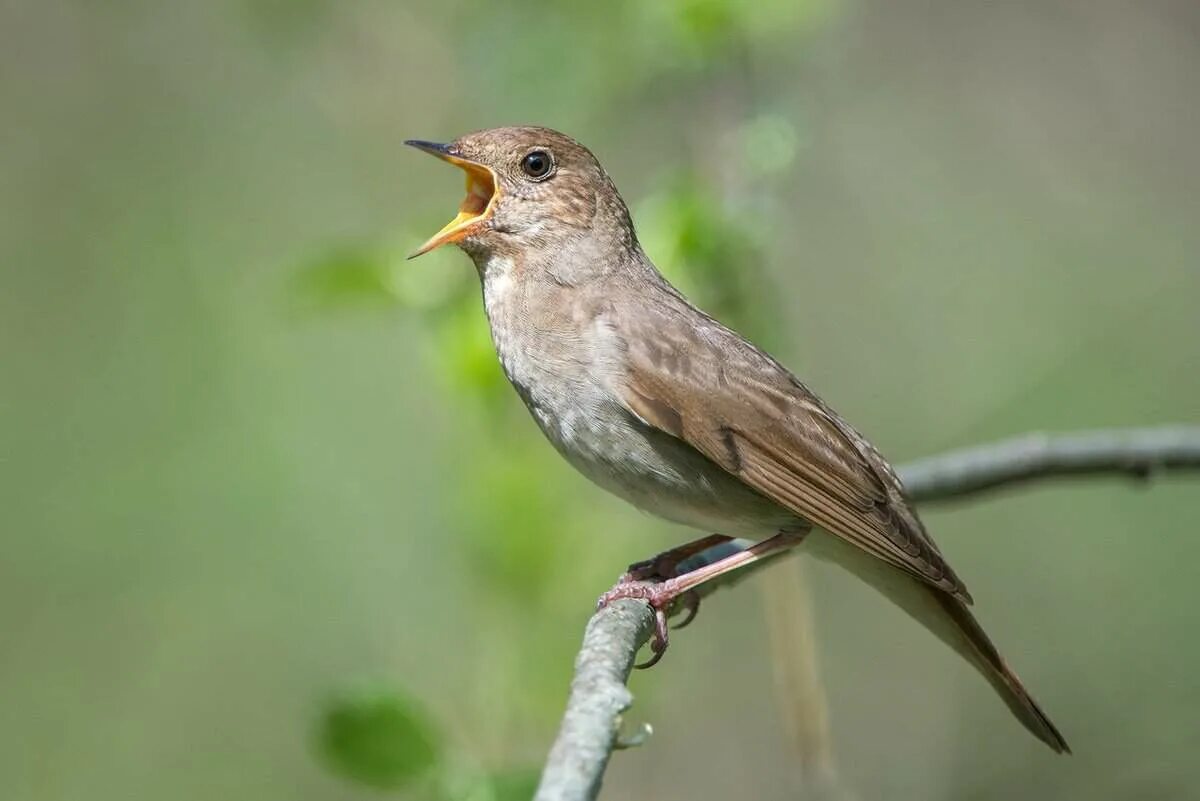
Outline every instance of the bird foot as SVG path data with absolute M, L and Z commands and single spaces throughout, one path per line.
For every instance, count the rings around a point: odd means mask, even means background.
M 629 598 L 647 601 L 654 615 L 655 628 L 650 641 L 652 656 L 646 662 L 634 665 L 641 670 L 654 666 L 661 658 L 669 645 L 668 618 L 679 606 L 686 610 L 688 616 L 675 628 L 683 628 L 694 620 L 700 604 L 700 595 L 693 589 L 680 590 L 675 577 L 664 578 L 659 576 L 635 577 L 637 565 L 635 565 L 609 590 L 596 601 L 598 610 L 617 600 Z
M 655 614 L 655 631 L 650 642 L 653 658 L 635 667 L 644 669 L 652 666 L 660 660 L 668 645 L 668 618 L 682 609 L 687 615 L 675 628 L 680 629 L 690 624 L 698 613 L 701 597 L 698 591 L 692 587 L 681 589 L 679 578 L 687 573 L 679 570 L 680 564 L 693 556 L 710 548 L 730 541 L 730 537 L 718 534 L 712 534 L 661 553 L 649 559 L 630 565 L 614 587 L 599 598 L 597 605 L 598 610 L 613 601 L 623 598 L 647 600 Z

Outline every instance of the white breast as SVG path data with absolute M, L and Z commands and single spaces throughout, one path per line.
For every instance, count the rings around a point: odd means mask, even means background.
M 492 336 L 502 368 L 551 444 L 577 469 L 597 484 L 652 514 L 700 528 L 736 535 L 779 527 L 780 510 L 678 440 L 650 429 L 627 412 L 611 385 L 618 373 L 621 347 L 617 336 L 605 319 L 546 313 L 547 308 L 570 312 L 563 288 L 551 284 L 520 280 L 510 259 L 492 258 L 484 273 L 483 295 Z
M 488 261 L 484 271 L 483 286 L 484 301 L 489 320 L 494 320 L 499 313 L 511 294 L 514 286 L 513 274 L 514 264 L 511 259 L 502 257 L 492 257 Z
M 605 387 L 601 386 L 592 367 L 593 344 L 583 334 L 584 321 L 576 321 L 568 315 L 544 313 L 547 307 L 566 305 L 555 289 L 522 283 L 514 273 L 515 266 L 509 258 L 493 257 L 487 264 L 483 285 L 484 302 L 496 351 L 504 372 L 528 406 L 538 424 L 557 447 L 565 453 L 585 446 L 575 440 L 597 437 L 607 440 L 606 432 L 592 429 L 606 427 L 597 408 L 611 399 Z M 542 313 L 537 313 L 533 307 L 541 307 Z

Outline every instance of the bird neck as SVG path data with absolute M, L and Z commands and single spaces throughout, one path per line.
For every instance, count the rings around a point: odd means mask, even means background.
M 505 243 L 495 246 L 465 248 L 472 259 L 485 286 L 491 281 L 539 282 L 546 281 L 562 287 L 573 287 L 611 279 L 616 276 L 655 271 L 631 231 L 623 236 L 615 227 L 600 227 L 574 231 L 567 235 L 554 237 L 552 241 L 539 240 L 527 244 Z

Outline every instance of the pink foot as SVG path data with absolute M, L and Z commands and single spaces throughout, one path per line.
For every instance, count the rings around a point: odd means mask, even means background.
M 701 596 L 694 590 L 679 590 L 674 578 L 653 582 L 636 577 L 636 564 L 617 584 L 598 599 L 597 609 L 601 609 L 614 601 L 627 598 L 644 600 L 649 603 L 655 618 L 655 629 L 650 642 L 652 657 L 647 661 L 634 666 L 640 669 L 645 669 L 653 666 L 661 659 L 669 644 L 668 617 L 676 603 L 682 603 L 688 614 L 678 628 L 688 625 L 695 618 Z

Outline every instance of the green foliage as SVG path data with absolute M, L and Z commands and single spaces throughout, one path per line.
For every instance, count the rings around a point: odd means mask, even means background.
M 437 309 L 433 319 L 435 329 L 430 355 L 442 367 L 439 371 L 441 378 L 446 381 L 448 391 L 463 399 L 465 403 L 478 407 L 480 415 L 502 414 L 507 401 L 511 400 L 507 383 L 497 361 L 485 320 L 481 312 L 478 289 L 472 276 L 470 290 L 457 293 Z M 455 265 L 465 273 L 463 265 Z
M 539 776 L 538 770 L 530 769 L 501 772 L 492 776 L 490 780 L 493 801 L 528 801 L 533 795 L 536 789 Z
M 293 280 L 292 300 L 299 309 L 315 311 L 330 311 L 345 308 L 373 306 L 386 307 L 394 305 L 398 298 L 392 283 L 392 269 L 386 252 L 379 247 L 359 244 L 334 248 L 298 268 Z
M 324 712 L 319 725 L 318 740 L 320 752 L 331 769 L 342 775 L 378 789 L 395 789 L 407 786 L 428 775 L 439 762 L 441 746 L 438 734 L 407 696 L 396 689 L 372 687 L 352 691 L 330 702 Z
M 742 58 L 749 47 L 766 45 L 779 40 L 792 40 L 796 33 L 812 29 L 828 19 L 838 6 L 837 0 L 761 0 L 749 3 L 736 0 L 666 0 L 666 2 L 631 4 L 632 12 L 643 19 L 640 30 L 653 32 L 654 47 L 665 59 L 667 64 L 707 70 L 724 65 L 727 60 Z
M 330 701 L 321 716 L 317 737 L 319 750 L 328 768 L 338 775 L 377 790 L 405 791 L 438 801 L 528 801 L 536 789 L 539 773 L 535 768 L 507 769 L 490 772 L 474 767 L 470 759 L 450 753 L 437 730 L 407 694 L 393 687 L 375 685 L 351 690 Z
M 437 794 L 438 801 L 529 801 L 536 790 L 540 773 L 535 769 L 518 769 L 501 771 L 489 774 L 480 772 L 463 771 L 462 775 L 449 777 Z
M 461 308 L 469 298 L 477 297 L 477 288 L 459 264 L 447 264 L 454 259 L 446 252 L 436 252 L 416 260 L 409 260 L 402 245 L 386 242 L 348 243 L 333 247 L 296 267 L 289 294 L 294 305 L 302 309 L 323 313 L 341 310 L 394 307 L 438 315 Z M 418 237 L 406 231 L 395 238 L 411 248 Z
M 523 425 L 519 429 L 526 436 L 506 437 L 495 435 L 487 446 L 492 452 L 473 454 L 471 467 L 463 473 L 473 479 L 463 485 L 464 499 L 459 506 L 467 555 L 478 581 L 489 594 L 497 594 L 521 606 L 537 605 L 550 585 L 549 578 L 562 567 L 561 552 L 564 531 L 569 525 L 573 500 L 563 494 L 560 487 L 566 477 L 556 475 L 546 453 L 531 446 L 545 447 L 542 442 L 521 441 L 537 436 L 531 426 Z M 495 418 L 494 425 L 505 426 L 503 418 Z

